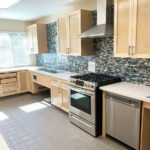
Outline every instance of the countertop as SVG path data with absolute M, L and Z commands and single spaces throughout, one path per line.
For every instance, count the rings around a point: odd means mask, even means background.
M 117 83 L 105 86 L 100 87 L 101 90 L 112 93 L 120 95 L 131 98 L 146 102 L 150 103 L 150 87 L 148 86 L 141 85 L 135 84 L 124 82 L 120 82 L 118 83 Z
M 12 68 L 0 69 L 0 73 L 5 73 L 10 72 L 21 71 L 26 70 L 39 73 L 42 74 L 54 77 L 64 80 L 69 80 L 70 76 L 74 75 L 77 73 L 69 72 L 65 71 L 61 73 L 50 73 L 45 71 L 37 70 L 42 67 L 32 66 L 28 66 L 26 67 L 18 67 Z
M 34 70 L 30 69 L 30 71 L 35 72 L 49 76 L 57 78 L 64 80 L 69 80 L 70 76 L 72 76 L 76 74 L 77 73 L 69 72 L 65 71 L 61 73 L 50 73 L 48 72 L 35 69 Z

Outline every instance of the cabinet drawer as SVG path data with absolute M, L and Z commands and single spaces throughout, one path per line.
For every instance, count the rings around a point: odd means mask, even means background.
M 1 97 L 6 96 L 13 95 L 18 93 L 18 90 L 16 89 L 12 89 L 14 90 L 5 91 L 1 91 L 0 94 Z
M 17 79 L 15 78 L 12 78 L 8 79 L 1 79 L 0 82 L 2 84 L 12 83 L 17 81 Z
M 0 85 L 0 90 L 3 91 L 9 91 L 15 89 L 13 90 L 18 89 L 18 83 L 16 82 L 14 83 L 4 84 Z
M 4 74 L 0 74 L 0 79 L 10 78 L 15 77 L 18 75 L 15 73 L 2 73 Z
M 61 80 L 57 78 L 51 78 L 51 83 L 52 85 L 61 86 Z

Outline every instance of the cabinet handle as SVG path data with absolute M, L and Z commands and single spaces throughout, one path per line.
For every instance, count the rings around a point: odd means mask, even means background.
M 130 52 L 131 46 L 128 46 L 128 54 L 130 57 Z
M 132 57 L 135 53 L 135 46 L 132 46 Z
M 67 54 L 69 54 L 69 48 L 67 48 Z

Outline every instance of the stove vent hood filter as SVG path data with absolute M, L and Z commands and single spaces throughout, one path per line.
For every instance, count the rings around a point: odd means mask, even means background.
M 114 31 L 114 29 L 113 24 L 111 20 L 112 20 L 112 8 L 113 0 L 97 0 L 97 26 L 93 27 L 90 29 L 77 36 L 77 38 L 92 38 L 109 37 L 113 37 Z

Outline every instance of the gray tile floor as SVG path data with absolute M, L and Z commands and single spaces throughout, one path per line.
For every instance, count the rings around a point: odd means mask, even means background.
M 101 137 L 95 138 L 91 136 L 77 127 L 69 123 L 67 114 L 59 110 L 52 106 L 47 107 L 42 109 L 30 112 L 26 112 L 20 109 L 21 106 L 32 104 L 37 102 L 41 102 L 47 95 L 36 95 L 36 96 L 29 94 L 22 94 L 24 95 L 19 95 L 3 98 L 0 99 L 0 112 L 7 115 L 8 119 L 0 121 L 0 133 L 3 137 L 7 144 L 10 150 L 126 150 L 125 148 L 111 140 L 107 138 L 105 139 Z

